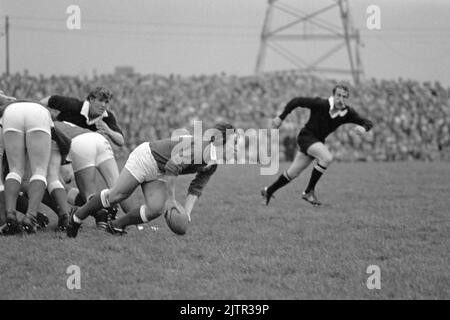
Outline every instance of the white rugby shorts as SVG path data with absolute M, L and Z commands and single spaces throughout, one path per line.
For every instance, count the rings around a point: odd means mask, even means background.
M 11 131 L 22 133 L 27 133 L 35 131 L 42 131 L 51 135 L 51 128 L 53 124 L 50 113 L 47 109 L 38 103 L 28 102 L 17 102 L 19 103 L 14 103 L 8 106 L 4 112 L 3 117 L 3 133 Z
M 67 159 L 72 162 L 73 171 L 76 172 L 89 167 L 96 167 L 107 160 L 114 159 L 114 154 L 111 146 L 107 139 L 100 134 L 95 132 L 88 132 L 77 136 L 72 139 L 71 146 Z
M 156 180 L 165 181 L 163 178 L 163 175 L 158 168 L 156 161 L 152 154 L 149 143 L 145 142 L 136 147 L 130 154 L 125 165 L 125 167 L 133 176 L 138 182 L 142 184 L 142 183 Z

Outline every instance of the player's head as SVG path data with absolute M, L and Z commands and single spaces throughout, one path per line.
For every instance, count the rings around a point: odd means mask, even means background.
M 231 138 L 233 142 L 236 138 L 236 128 L 232 125 L 229 123 L 223 122 L 219 122 L 214 125 L 213 128 L 216 132 L 211 138 L 211 142 L 215 144 L 220 144 L 225 145 Z
M 345 108 L 346 102 L 349 97 L 349 91 L 347 86 L 341 84 L 337 84 L 333 89 L 334 104 L 337 109 L 341 109 Z
M 88 94 L 87 99 L 88 100 L 90 105 L 89 109 L 89 113 L 91 117 L 96 117 L 102 114 L 108 107 L 108 105 L 113 96 L 112 92 L 108 89 L 104 87 L 96 87 Z

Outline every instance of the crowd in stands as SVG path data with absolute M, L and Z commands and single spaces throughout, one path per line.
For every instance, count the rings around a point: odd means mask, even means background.
M 0 76 L 0 89 L 18 98 L 39 99 L 49 95 L 64 95 L 84 99 L 92 87 L 100 85 L 112 89 L 114 96 L 111 106 L 124 132 L 126 147 L 116 151 L 126 154 L 141 142 L 159 138 L 169 137 L 173 129 L 190 127 L 194 120 L 202 120 L 205 127 L 211 125 L 219 120 L 226 120 L 241 128 L 268 128 L 273 117 L 279 114 L 289 100 L 298 96 L 316 96 L 329 97 L 336 81 L 319 78 L 294 71 L 282 71 L 244 77 L 222 74 L 185 77 L 176 75 L 119 75 L 113 74 L 89 77 L 67 76 L 32 76 L 26 72 Z M 428 161 L 450 158 L 450 90 L 437 83 L 422 83 L 410 80 L 382 80 L 368 79 L 357 85 L 347 83 L 350 89 L 349 103 L 362 115 L 367 117 L 375 123 L 372 132 L 361 138 L 350 131 L 351 125 L 342 126 L 326 140 L 337 161 L 390 161 L 418 159 Z M 288 160 L 296 149 L 295 138 L 298 131 L 308 118 L 309 110 L 297 108 L 286 120 L 280 131 L 280 148 Z

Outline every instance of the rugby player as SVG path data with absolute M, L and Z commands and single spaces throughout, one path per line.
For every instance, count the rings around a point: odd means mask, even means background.
M 8 218 L 6 226 L 9 234 L 21 233 L 21 229 L 17 217 L 16 212 L 28 213 L 22 220 L 22 228 L 29 233 L 34 233 L 38 224 L 42 228 L 46 227 L 49 222 L 48 217 L 35 208 L 39 205 L 38 198 L 58 214 L 58 227 L 63 230 L 68 223 L 69 211 L 67 207 L 67 197 L 62 185 L 59 181 L 58 170 L 61 163 L 67 154 L 70 143 L 63 133 L 54 127 L 50 114 L 46 108 L 39 103 L 28 100 L 17 100 L 11 97 L 4 99 L 5 95 L 0 91 L 0 114 L 3 124 L 1 142 L 1 181 L 0 188 L 4 189 L 9 182 L 10 187 L 9 194 L 4 190 L 4 209 Z M 50 131 L 50 157 L 47 162 L 47 136 Z M 24 183 L 24 176 L 31 176 L 28 183 Z M 41 194 L 40 184 L 44 184 L 44 195 Z M 14 198 L 17 199 L 15 207 L 12 203 Z M 45 187 L 47 187 L 49 193 L 46 197 Z M 3 184 L 3 179 L 11 181 Z M 33 145 L 30 151 L 28 144 Z M 5 198 L 9 198 L 9 205 Z M 4 143 L 10 145 L 4 147 Z
M 97 193 L 83 206 L 73 213 L 67 232 L 68 237 L 76 237 L 82 221 L 92 213 L 104 208 L 108 209 L 129 196 L 140 184 L 146 203 L 136 207 L 125 215 L 113 221 L 108 222 L 108 227 L 107 231 L 113 234 L 124 234 L 126 226 L 146 223 L 158 217 L 165 212 L 167 208 L 175 207 L 181 212 L 185 212 L 190 220 L 191 212 L 195 203 L 202 193 L 203 189 L 217 168 L 217 162 L 216 147 L 230 146 L 229 141 L 233 142 L 233 157 L 236 138 L 235 129 L 230 123 L 219 123 L 214 126 L 216 133 L 209 141 L 202 141 L 200 149 L 202 153 L 199 163 L 195 163 L 195 140 L 190 137 L 182 137 L 178 140 L 165 139 L 142 143 L 131 152 L 116 184 L 110 189 L 105 189 Z M 188 189 L 188 193 L 184 207 L 178 204 L 175 199 L 175 180 L 178 175 L 192 174 L 196 174 Z M 188 148 L 179 149 L 180 143 L 187 142 Z M 228 158 L 231 152 L 226 152 Z
M 112 187 L 119 177 L 119 171 L 112 148 L 108 140 L 103 136 L 97 132 L 93 132 L 68 122 L 54 121 L 54 126 L 66 135 L 71 141 L 70 150 L 67 156 L 67 161 L 71 163 L 73 170 L 77 187 L 76 194 L 71 195 L 73 204 L 82 206 L 97 190 L 95 181 L 96 169 L 100 173 L 108 188 Z M 130 211 L 132 207 L 131 199 L 125 199 L 120 203 L 124 212 Z M 101 221 L 101 215 L 95 215 L 97 227 L 104 229 L 106 221 Z M 111 207 L 109 214 L 115 215 Z M 72 189 L 69 193 L 73 193 Z
M 266 205 L 268 205 L 274 193 L 297 177 L 312 163 L 315 158 L 316 161 L 308 185 L 302 195 L 302 199 L 314 205 L 322 205 L 315 194 L 315 186 L 332 162 L 333 156 L 325 145 L 325 140 L 328 135 L 333 132 L 342 124 L 351 123 L 359 125 L 355 128 L 355 133 L 362 134 L 369 131 L 373 125 L 371 121 L 360 116 L 354 109 L 347 105 L 347 100 L 349 97 L 349 91 L 347 87 L 343 85 L 337 85 L 333 88 L 332 95 L 328 99 L 318 98 L 297 97 L 291 100 L 285 107 L 283 112 L 272 120 L 272 127 L 278 129 L 288 114 L 297 107 L 301 107 L 310 109 L 310 118 L 298 134 L 297 141 L 300 151 L 298 151 L 294 160 L 288 169 L 271 185 L 262 189 L 261 193 L 265 201 Z
M 108 89 L 103 87 L 95 87 L 88 95 L 85 101 L 74 98 L 55 95 L 46 97 L 40 101 L 46 107 L 59 111 L 56 120 L 69 122 L 81 127 L 101 134 L 110 139 L 116 145 L 121 147 L 124 143 L 124 138 L 121 130 L 117 123 L 116 118 L 113 112 L 109 110 L 109 103 L 113 96 L 112 92 Z
M 38 103 L 17 100 L 7 103 L 2 109 L 3 140 L 9 171 L 5 178 L 4 187 L 6 222 L 8 229 L 13 233 L 17 233 L 22 232 L 16 214 L 16 207 L 27 162 L 30 167 L 31 176 L 29 180 L 29 186 L 28 191 L 29 201 L 26 213 L 22 221 L 22 225 L 27 232 L 32 232 L 36 229 L 37 221 L 36 216 L 47 185 L 47 174 L 51 153 L 51 128 L 53 124 L 50 113 L 47 109 Z

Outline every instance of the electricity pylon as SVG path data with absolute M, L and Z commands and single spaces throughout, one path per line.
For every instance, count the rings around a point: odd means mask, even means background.
M 359 82 L 360 78 L 363 74 L 363 69 L 359 51 L 361 45 L 359 32 L 353 25 L 347 0 L 330 0 L 330 4 L 322 8 L 309 12 L 302 11 L 283 2 L 283 0 L 268 0 L 268 6 L 261 34 L 261 40 L 256 65 L 255 72 L 259 73 L 263 71 L 266 58 L 267 49 L 269 48 L 291 63 L 299 70 L 308 73 L 347 74 L 351 75 L 355 83 Z M 312 61 L 306 61 L 301 56 L 301 51 L 295 53 L 280 45 L 280 43 L 292 44 L 294 42 L 307 45 L 319 41 L 330 44 L 331 48 L 322 52 Z M 344 48 L 346 48 L 349 64 L 348 68 L 325 67 L 322 63 Z M 273 26 L 273 20 L 276 14 L 281 13 L 281 11 L 294 19 L 276 27 Z M 336 10 L 341 21 L 341 26 L 336 25 L 327 20 L 319 18 L 321 15 L 328 14 Z M 304 24 L 303 30 L 298 30 L 299 24 Z M 312 26 L 321 32 L 314 31 L 313 33 L 310 26 Z M 299 0 L 299 6 L 306 1 L 304 0 Z

